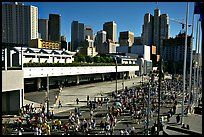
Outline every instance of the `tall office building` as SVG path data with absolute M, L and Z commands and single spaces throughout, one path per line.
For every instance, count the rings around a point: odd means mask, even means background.
M 153 45 L 156 45 L 158 47 L 159 45 L 160 39 L 159 41 L 160 35 L 160 10 L 159 9 L 155 9 L 154 12 L 154 22 L 153 37 Z M 159 49 L 159 48 L 156 49 L 160 50 Z
M 2 42 L 5 43 L 24 44 L 28 45 L 28 43 L 31 39 L 35 39 L 38 38 L 38 8 L 34 6 L 30 5 L 25 5 L 21 3 L 13 2 L 11 3 L 2 3 Z
M 57 14 L 49 14 L 48 30 L 49 38 L 50 41 L 60 41 L 61 31 L 60 29 L 61 25 L 61 15 Z
M 96 51 L 99 53 L 103 53 L 105 50 L 105 45 L 106 47 L 105 43 L 107 39 L 106 38 L 107 34 L 106 31 L 100 30 L 102 31 L 98 31 L 96 37 L 95 46 L 96 44 Z
M 150 13 L 146 13 L 148 14 L 145 14 L 144 18 L 144 22 L 142 34 L 142 41 L 144 45 L 152 45 L 153 41 L 153 17 Z
M 79 21 L 73 21 L 71 25 L 71 50 L 74 51 L 78 48 L 79 43 L 84 42 L 85 39 L 84 34 L 84 24 L 82 23 L 77 22 Z
M 160 39 L 159 44 L 160 48 L 159 46 L 160 50 L 162 45 L 163 47 L 163 40 L 165 39 L 169 39 L 170 35 L 170 30 L 169 19 L 168 14 L 162 14 L 160 17 L 160 36 L 159 41 Z
M 68 49 L 66 40 L 66 36 L 64 35 L 62 36 L 61 37 L 61 47 L 60 45 L 61 49 L 69 50 Z
M 110 39 L 114 42 L 116 42 L 116 29 L 117 25 L 116 25 L 115 21 L 111 21 L 113 22 L 105 22 L 103 25 L 103 30 L 107 32 L 107 39 Z
M 88 36 L 89 35 L 91 40 L 93 40 L 93 30 L 91 26 L 89 26 L 85 25 L 84 30 L 84 38 L 85 40 L 87 35 Z
M 134 42 L 134 33 L 129 31 L 123 31 L 125 32 L 120 32 L 119 41 L 120 46 L 132 46 Z
M 142 31 L 142 43 L 148 45 L 154 45 L 156 46 L 157 54 L 159 54 L 160 48 L 163 44 L 163 39 L 168 39 L 170 36 L 170 30 L 169 19 L 168 14 L 164 14 L 160 15 L 160 11 L 158 8 L 154 10 L 154 16 L 153 16 L 150 14 L 149 13 L 145 14 L 144 19 L 144 23 Z
M 162 53 L 163 59 L 164 61 L 169 63 L 173 63 L 177 66 L 177 70 L 175 71 L 179 72 L 178 71 L 182 72 L 184 59 L 185 49 L 185 33 L 179 33 L 175 38 L 165 39 L 164 38 L 163 44 L 163 48 Z M 190 66 L 190 55 L 192 48 L 192 36 L 188 36 L 187 39 L 187 56 L 186 60 L 187 66 Z M 189 68 L 190 67 L 187 67 L 187 71 Z
M 38 22 L 38 31 L 41 35 L 41 37 L 42 39 L 47 41 L 48 39 L 48 19 L 39 19 Z

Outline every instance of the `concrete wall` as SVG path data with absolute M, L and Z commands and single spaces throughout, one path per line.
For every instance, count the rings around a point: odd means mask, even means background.
M 11 70 L 3 71 L 2 69 L 2 113 L 5 114 L 18 114 L 19 109 L 23 106 L 24 98 L 24 80 L 23 71 L 21 70 Z
M 2 114 L 18 114 L 20 108 L 22 107 L 23 103 L 23 93 L 22 95 L 23 90 L 14 90 L 12 91 L 3 92 L 2 95 Z
M 116 71 L 115 66 L 88 66 L 86 67 L 27 67 L 23 68 L 24 72 L 24 78 L 32 78 L 43 77 L 47 77 L 47 73 L 50 76 L 58 76 L 75 75 L 90 74 L 109 73 L 114 72 Z M 117 69 L 118 72 L 131 71 L 139 71 L 139 66 L 118 66 Z
M 15 90 L 22 89 L 23 89 L 24 85 L 24 74 L 22 70 L 8 70 L 6 71 L 2 70 L 2 92 Z

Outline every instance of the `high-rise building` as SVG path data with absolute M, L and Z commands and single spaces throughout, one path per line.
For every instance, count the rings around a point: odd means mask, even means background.
M 5 43 L 25 44 L 28 45 L 28 44 L 31 39 L 35 39 L 38 38 L 38 8 L 34 6 L 30 5 L 25 5 L 21 3 L 13 2 L 11 3 L 3 3 L 2 6 L 2 42 Z
M 159 47 L 160 39 L 159 41 L 160 35 L 160 10 L 159 9 L 155 9 L 154 12 L 154 25 L 153 29 L 154 27 L 153 32 L 153 45 L 157 45 L 155 46 Z M 158 48 L 157 48 L 158 50 L 160 49 Z M 157 53 L 159 54 L 158 51 Z
M 96 44 L 96 49 L 98 53 L 103 53 L 105 50 L 105 43 L 107 39 L 106 40 L 106 35 L 107 35 L 106 31 L 100 30 L 102 31 L 98 31 L 96 37 L 95 46 Z
M 185 47 L 185 33 L 179 33 L 175 38 L 165 39 L 164 38 L 162 52 L 162 57 L 164 61 L 165 62 L 169 62 L 170 65 L 170 62 L 176 64 L 177 68 L 178 68 L 177 73 L 178 71 L 182 72 L 184 59 Z M 192 48 L 192 36 L 188 36 L 187 41 L 187 59 L 186 61 L 187 65 L 185 66 L 190 66 L 190 55 Z M 189 67 L 186 68 L 189 69 Z M 182 70 L 179 70 L 180 69 Z
M 48 39 L 48 19 L 38 19 L 38 31 L 41 35 L 41 37 L 42 39 L 47 41 Z
M 161 50 L 161 46 L 163 45 L 163 39 L 169 39 L 170 35 L 170 30 L 169 19 L 168 14 L 162 14 L 160 17 L 160 36 L 159 41 L 160 39 L 159 44 L 160 47 L 159 47 Z M 158 54 L 158 51 L 157 52 Z
M 61 28 L 61 15 L 57 14 L 49 14 L 48 30 L 49 38 L 50 41 L 60 41 L 61 31 L 60 26 Z
M 88 36 L 89 35 L 91 40 L 93 40 L 93 30 L 91 26 L 89 26 L 85 25 L 84 30 L 84 36 L 85 40 L 87 35 Z
M 68 49 L 66 40 L 66 36 L 64 35 L 62 36 L 61 37 L 61 47 L 60 45 L 61 49 L 69 50 Z
M 77 22 L 79 21 L 73 21 L 71 25 L 71 50 L 74 51 L 78 48 L 79 43 L 84 42 L 85 37 L 84 36 L 84 24 L 82 23 Z
M 147 13 L 148 14 L 145 14 L 144 18 L 144 22 L 142 34 L 142 41 L 144 45 L 152 45 L 153 41 L 153 16 L 151 14 Z
M 153 16 L 149 13 L 145 14 L 144 19 L 144 23 L 142 31 L 142 43 L 150 46 L 153 45 L 155 45 L 156 46 L 157 54 L 161 54 L 159 52 L 161 47 L 163 46 L 163 39 L 168 39 L 170 36 L 170 30 L 169 19 L 168 14 L 164 14 L 160 15 L 160 11 L 158 8 L 154 10 L 154 16 Z
M 142 37 L 134 37 L 134 45 L 142 45 Z
M 111 21 L 113 22 L 105 22 L 103 25 L 103 30 L 107 32 L 107 39 L 109 39 L 113 41 L 111 42 L 116 42 L 116 29 L 117 25 L 116 25 L 115 21 Z
M 120 46 L 132 46 L 134 43 L 134 33 L 129 31 L 123 31 L 125 32 L 120 32 L 119 41 Z

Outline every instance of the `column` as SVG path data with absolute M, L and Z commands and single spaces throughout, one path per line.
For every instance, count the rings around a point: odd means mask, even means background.
M 104 74 L 101 74 L 101 80 L 104 81 L 105 79 L 104 78 Z
M 42 82 L 41 78 L 37 78 L 37 90 L 40 90 L 41 88 L 41 80 Z
M 79 76 L 77 74 L 76 79 L 76 83 L 78 86 L 79 82 Z

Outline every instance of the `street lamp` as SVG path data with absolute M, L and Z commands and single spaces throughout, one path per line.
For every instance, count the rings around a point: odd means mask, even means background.
M 117 57 L 115 57 L 115 61 L 116 69 L 116 93 L 117 91 Z
M 49 109 L 49 78 L 47 73 L 47 115 L 48 117 Z

